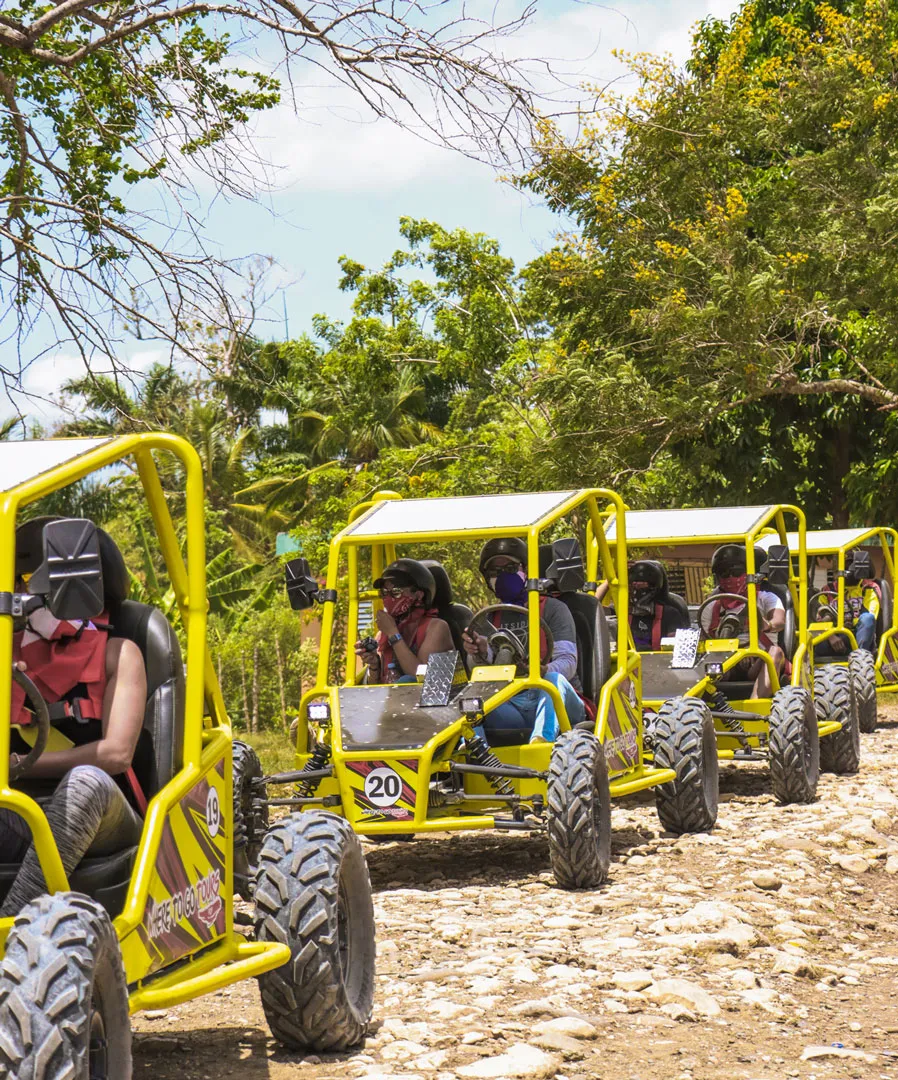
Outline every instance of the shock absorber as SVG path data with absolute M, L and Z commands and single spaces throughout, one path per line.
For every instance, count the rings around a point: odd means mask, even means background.
M 301 771 L 305 773 L 321 769 L 327 765 L 330 758 L 330 746 L 324 743 L 316 742 L 310 758 Z M 311 797 L 315 792 L 320 782 L 320 777 L 298 782 L 296 788 L 296 797 Z
M 719 718 L 726 729 L 738 739 L 744 750 L 750 750 L 744 727 L 723 692 L 718 688 L 713 692 L 712 703 L 716 711 L 720 714 Z
M 476 735 L 466 742 L 466 754 L 471 763 L 486 767 L 490 767 L 500 769 L 504 768 L 503 763 L 494 755 L 481 737 Z M 497 794 L 506 795 L 514 795 L 514 787 L 507 778 L 491 776 L 487 778 Z

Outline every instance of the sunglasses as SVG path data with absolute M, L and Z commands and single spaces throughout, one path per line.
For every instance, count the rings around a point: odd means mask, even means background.
M 392 588 L 381 588 L 378 595 L 382 598 L 390 598 L 397 599 L 405 595 L 410 595 L 410 587 L 394 587 Z
M 490 562 L 485 568 L 487 576 L 503 572 L 516 573 L 522 568 L 522 562 L 515 560 L 510 560 L 501 564 Z

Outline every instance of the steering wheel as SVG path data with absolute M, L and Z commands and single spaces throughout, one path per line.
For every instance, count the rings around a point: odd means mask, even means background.
M 743 606 L 741 610 L 724 610 L 721 614 L 717 630 L 716 637 L 721 638 L 733 637 L 746 632 L 748 598 L 740 594 L 720 593 L 714 593 L 705 599 L 700 605 L 696 614 L 696 620 L 701 631 L 703 639 L 712 636 L 705 629 L 702 622 L 702 616 L 706 608 L 720 600 L 725 599 L 740 600 Z M 726 625 L 731 618 L 737 621 L 736 634 L 730 633 Z M 759 608 L 759 618 L 763 617 Z M 727 631 L 720 633 L 722 627 Z
M 495 627 L 487 617 L 498 612 L 513 612 L 522 614 L 529 618 L 529 610 L 521 605 L 503 604 L 493 604 L 480 609 L 469 622 L 469 629 L 475 632 L 479 632 L 478 620 L 482 620 L 482 625 L 489 644 L 496 654 L 493 663 L 504 664 L 526 665 L 528 661 L 528 651 L 518 634 L 504 627 Z M 546 639 L 546 655 L 542 662 L 547 663 L 551 660 L 554 650 L 554 639 L 546 621 L 541 616 L 539 622 Z
M 10 767 L 8 779 L 12 782 L 31 769 L 43 753 L 47 744 L 51 724 L 48 706 L 38 689 L 29 677 L 17 667 L 13 666 L 12 673 L 13 679 L 23 690 L 33 710 L 34 718 L 28 726 L 38 726 L 35 743 L 28 753 L 20 758 L 17 765 Z
M 818 607 L 815 613 L 815 617 L 814 621 L 826 621 L 837 622 L 836 607 L 838 596 L 821 589 L 809 598 L 808 605 L 809 614 L 813 609 L 813 605 L 816 600 L 818 603 Z

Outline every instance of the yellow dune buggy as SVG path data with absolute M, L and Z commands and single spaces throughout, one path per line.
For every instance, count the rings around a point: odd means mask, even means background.
M 348 525 L 332 541 L 323 589 L 303 558 L 287 563 L 288 594 L 298 610 L 321 604 L 321 644 L 316 685 L 301 697 L 295 771 L 265 779 L 298 788 L 288 802 L 303 808 L 334 807 L 356 831 L 370 837 L 481 829 L 546 831 L 554 875 L 564 888 L 592 888 L 606 880 L 611 854 L 610 798 L 655 787 L 661 817 L 682 829 L 709 830 L 717 818 L 717 764 L 711 716 L 683 715 L 654 747 L 654 764 L 649 762 L 643 738 L 641 656 L 629 646 L 625 620 L 612 640 L 601 608 L 586 581 L 581 546 L 575 538 L 550 539 L 589 520 L 599 527 L 607 510 L 623 530 L 623 503 L 607 489 L 410 500 L 384 494 L 357 508 Z M 371 585 L 398 554 L 422 559 L 430 547 L 462 544 L 474 559 L 472 543 L 494 537 L 517 537 L 526 540 L 530 573 L 526 608 L 510 608 L 526 617 L 527 634 L 493 633 L 494 663 L 467 670 L 456 650 L 432 655 L 414 683 L 366 685 L 353 646 L 363 633 L 359 605 L 382 602 Z M 593 704 L 594 718 L 572 729 L 557 687 L 541 675 L 540 600 L 547 593 L 566 603 L 575 620 L 583 696 Z M 529 730 L 507 740 L 477 733 L 484 716 L 528 687 L 551 694 L 562 729 L 555 743 L 529 742 Z M 620 610 L 627 613 L 626 551 L 614 558 L 602 537 L 600 563 Z M 446 602 L 440 612 L 459 632 L 472 623 L 486 628 L 490 616 L 508 605 L 491 605 L 480 612 Z M 681 824 L 675 808 L 688 802 L 693 816 Z M 342 672 L 336 684 L 331 677 L 332 665 Z
M 863 527 L 812 531 L 807 532 L 807 550 L 809 561 L 809 617 L 815 666 L 847 665 L 853 681 L 858 704 L 860 731 L 868 733 L 875 731 L 877 723 L 877 691 L 898 692 L 898 612 L 894 604 L 894 553 L 898 548 L 898 534 L 895 529 L 886 527 Z M 859 647 L 854 630 L 846 626 L 845 588 L 869 579 L 878 601 L 874 652 Z M 843 640 L 847 647 L 825 645 L 834 638 Z M 791 532 L 786 540 L 792 546 L 796 539 Z M 770 538 L 761 538 L 762 547 L 770 542 Z M 830 563 L 829 570 L 821 565 L 824 560 Z
M 203 478 L 199 458 L 186 441 L 165 434 L 0 443 L 0 521 L 6 554 L 0 564 L 0 648 L 8 659 L 0 668 L 0 809 L 19 815 L 29 826 L 48 891 L 11 918 L 0 919 L 0 1075 L 11 1080 L 125 1080 L 132 1076 L 129 1011 L 169 1007 L 251 976 L 258 976 L 266 1015 L 274 1034 L 291 1047 L 344 1048 L 362 1039 L 374 999 L 374 929 L 370 883 L 358 840 L 342 819 L 322 811 L 284 818 L 264 834 L 249 837 L 245 820 L 237 846 L 253 843 L 260 867 L 255 878 L 255 940 L 235 931 L 235 819 L 252 809 L 248 779 L 234 807 L 231 730 L 206 644 Z M 28 770 L 46 749 L 61 749 L 50 708 L 26 673 L 12 667 L 14 624 L 41 606 L 58 619 L 87 620 L 106 612 L 110 635 L 133 639 L 143 653 L 147 675 L 147 700 L 141 744 L 149 751 L 133 767 L 148 803 L 139 845 L 84 859 L 68 878 L 37 794 L 29 793 Z M 26 506 L 96 473 L 125 466 L 136 469 L 153 518 L 158 548 L 180 608 L 186 639 L 186 670 L 178 639 L 161 611 L 127 598 L 129 575 L 114 544 L 102 552 L 97 528 L 85 519 L 55 519 L 42 526 L 42 564 L 21 593 L 15 575 L 16 525 Z M 185 483 L 180 513 L 186 542 L 184 556 L 154 461 L 158 454 L 174 455 Z M 14 678 L 24 692 L 32 718 L 14 734 L 31 749 L 11 758 L 10 699 Z M 0 898 L 6 895 L 20 867 L 0 864 Z
M 860 751 L 857 705 L 853 684 L 843 669 L 813 670 L 807 616 L 808 584 L 804 513 L 795 506 L 776 504 L 761 506 L 627 512 L 625 538 L 613 516 L 606 521 L 605 539 L 619 550 L 626 547 L 633 556 L 709 566 L 713 551 L 722 544 L 744 545 L 748 596 L 731 596 L 714 589 L 690 612 L 692 624 L 642 653 L 643 695 L 648 729 L 665 732 L 672 720 L 695 710 L 713 715 L 719 757 L 723 760 L 768 762 L 774 795 L 781 803 L 805 803 L 815 799 L 820 767 L 845 774 L 857 771 Z M 782 677 L 762 642 L 758 590 L 775 592 L 785 608 L 785 624 L 779 642 L 787 661 Z M 752 697 L 754 681 L 741 674 L 746 663 L 758 659 L 766 666 L 773 697 Z M 733 601 L 716 622 L 707 615 L 721 599 Z M 589 567 L 598 566 L 599 544 L 591 543 Z M 670 593 L 665 599 L 686 608 L 685 599 Z M 787 520 L 797 526 L 788 544 Z

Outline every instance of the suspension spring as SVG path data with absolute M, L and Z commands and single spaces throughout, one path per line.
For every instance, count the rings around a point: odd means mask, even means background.
M 469 761 L 480 766 L 495 768 L 500 770 L 504 768 L 504 764 L 491 752 L 482 738 L 474 735 L 466 744 L 466 755 Z M 514 788 L 509 779 L 501 777 L 488 777 L 490 784 L 497 793 L 503 795 L 514 795 Z
M 718 689 L 713 696 L 713 703 L 721 721 L 727 730 L 736 736 L 743 748 L 748 749 L 748 743 L 744 727 L 739 718 L 735 715 L 732 707 L 722 691 Z
M 322 769 L 328 764 L 331 752 L 328 744 L 317 742 L 314 747 L 311 757 L 300 772 L 307 772 Z M 296 785 L 295 793 L 297 797 L 308 797 L 313 796 L 320 782 L 320 778 L 300 782 Z

